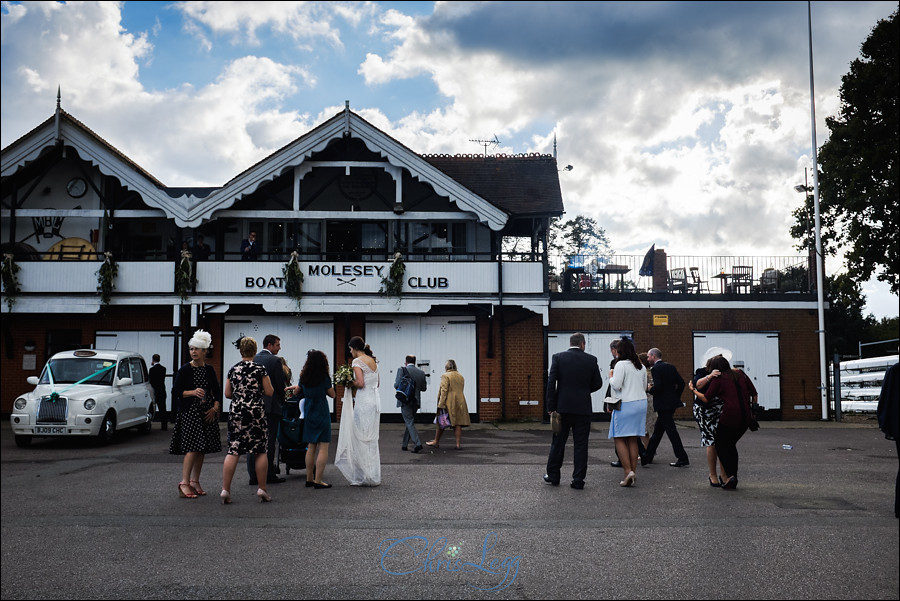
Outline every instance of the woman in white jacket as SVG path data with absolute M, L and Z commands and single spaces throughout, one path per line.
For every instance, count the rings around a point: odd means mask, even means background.
M 618 342 L 617 351 L 619 359 L 614 368 L 613 374 L 609 382 L 615 401 L 621 401 L 621 407 L 612 411 L 608 438 L 614 439 L 617 453 L 620 459 L 625 475 L 624 479 L 620 482 L 620 486 L 627 487 L 633 486 L 636 480 L 635 471 L 638 460 L 638 438 L 646 433 L 647 389 L 647 376 L 646 369 L 640 360 L 630 339 L 623 339 Z

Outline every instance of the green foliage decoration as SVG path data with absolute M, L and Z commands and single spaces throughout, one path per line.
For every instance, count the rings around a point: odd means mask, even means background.
M 400 299 L 402 294 L 403 282 L 406 268 L 400 252 L 394 254 L 394 259 L 390 267 L 388 276 L 381 279 L 382 286 L 378 293 L 386 296 Z
M 196 271 L 192 263 L 192 254 L 186 250 L 181 251 L 181 258 L 175 269 L 175 289 L 182 302 L 188 300 L 190 292 L 195 288 L 197 282 Z
M 118 273 L 118 267 L 117 263 L 114 259 L 112 253 L 108 251 L 104 253 L 104 260 L 97 272 L 98 280 L 97 290 L 100 294 L 101 302 L 104 305 L 109 305 L 112 292 L 115 287 L 115 283 Z
M 17 275 L 21 268 L 15 263 L 14 254 L 4 254 L 2 264 L 0 268 L 0 274 L 2 274 L 2 283 L 7 304 L 10 312 L 16 302 L 16 295 L 20 292 L 20 288 Z
M 297 252 L 293 250 L 290 260 L 284 266 L 282 271 L 285 281 L 285 291 L 288 296 L 295 301 L 299 314 L 302 295 L 302 287 L 304 280 L 304 276 L 300 267 Z

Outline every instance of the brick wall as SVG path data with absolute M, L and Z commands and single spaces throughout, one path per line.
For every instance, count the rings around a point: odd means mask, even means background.
M 780 309 L 555 309 L 550 311 L 550 331 L 633 331 L 638 351 L 642 352 L 654 346 L 662 350 L 665 360 L 673 364 L 686 380 L 693 372 L 693 333 L 700 331 L 745 332 L 778 332 L 781 381 L 781 405 L 784 420 L 802 420 L 821 419 L 821 405 L 817 388 L 819 380 L 817 318 L 815 310 Z M 682 399 L 688 406 L 678 411 L 675 416 L 680 419 L 690 419 L 691 394 L 685 393 Z M 653 314 L 667 314 L 669 326 L 653 326 Z M 813 405 L 813 411 L 794 409 L 794 405 Z

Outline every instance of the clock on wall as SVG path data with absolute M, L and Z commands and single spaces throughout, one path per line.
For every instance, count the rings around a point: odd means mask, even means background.
M 87 188 L 87 182 L 83 178 L 77 177 L 70 180 L 67 185 L 67 191 L 70 196 L 74 198 L 79 198 L 85 195 Z

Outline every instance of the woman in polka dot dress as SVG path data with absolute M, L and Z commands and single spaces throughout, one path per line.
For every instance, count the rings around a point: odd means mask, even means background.
M 211 334 L 199 329 L 189 341 L 191 361 L 182 366 L 176 374 L 173 386 L 173 400 L 178 402 L 178 411 L 169 452 L 173 454 L 183 454 L 182 479 L 178 486 L 179 496 L 184 499 L 207 495 L 198 482 L 206 453 L 221 452 L 220 430 L 218 420 L 221 409 L 221 392 L 214 369 L 205 363 L 206 351 L 211 345 Z

